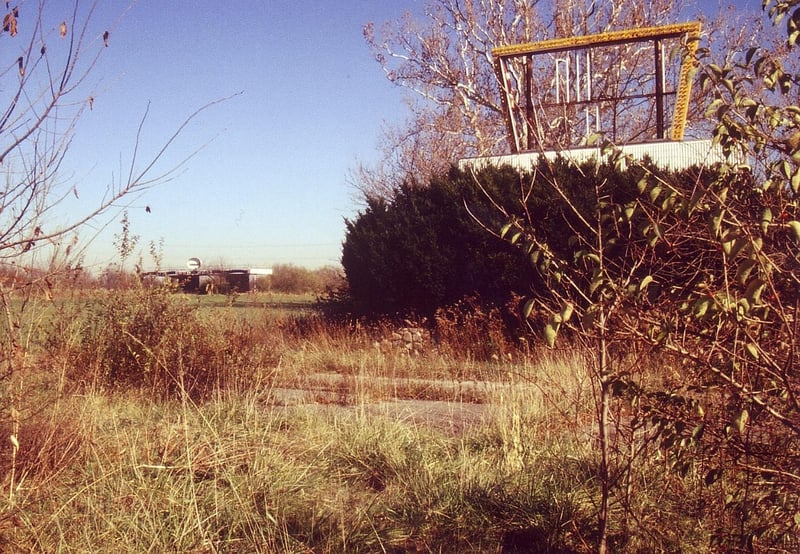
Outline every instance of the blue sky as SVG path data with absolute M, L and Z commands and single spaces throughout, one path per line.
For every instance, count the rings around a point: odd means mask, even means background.
M 82 196 L 76 207 L 101 196 L 108 183 L 126 173 L 138 125 L 149 104 L 149 114 L 143 130 L 140 158 L 144 161 L 198 107 L 226 96 L 232 98 L 203 112 L 182 134 L 159 168 L 165 171 L 202 146 L 179 175 L 131 200 L 128 210 L 133 233 L 139 235 L 146 268 L 149 241 L 163 241 L 164 267 L 183 267 L 189 257 L 200 257 L 206 265 L 265 267 L 286 262 L 311 268 L 339 264 L 345 217 L 354 217 L 360 206 L 347 174 L 359 161 L 375 161 L 381 126 L 405 118 L 402 90 L 387 82 L 361 36 L 365 22 L 395 19 L 407 10 L 421 11 L 422 0 L 240 0 L 225 3 L 211 0 L 138 0 L 130 9 L 128 0 L 105 0 L 94 19 L 98 29 L 111 28 L 110 42 L 90 80 L 94 106 L 80 121 L 66 168 Z M 119 214 L 103 229 L 82 231 L 81 238 L 87 247 L 86 266 L 98 271 L 116 260 L 113 237 L 119 230 Z
M 126 172 L 139 122 L 150 104 L 139 155 L 144 162 L 193 110 L 220 98 L 233 97 L 204 111 L 182 134 L 159 166 L 167 170 L 198 148 L 202 147 L 176 177 L 134 199 L 128 209 L 132 233 L 139 235 L 146 266 L 149 241 L 163 240 L 164 266 L 182 267 L 190 256 L 200 257 L 206 265 L 266 267 L 282 262 L 312 267 L 339 264 L 345 217 L 354 217 L 359 206 L 347 172 L 360 160 L 374 161 L 381 125 L 404 117 L 401 91 L 386 80 L 379 65 L 372 60 L 361 33 L 366 21 L 397 18 L 405 9 L 419 9 L 417 0 L 386 2 L 351 0 L 345 3 L 298 0 L 243 0 L 227 3 L 204 0 L 140 0 L 117 22 L 128 5 L 127 1 L 104 1 L 94 21 L 112 28 L 109 43 L 92 77 L 93 109 L 81 118 L 67 165 L 82 197 L 76 208 L 102 195 L 108 182 Z M 100 234 L 88 229 L 80 235 L 88 247 L 86 266 L 101 269 L 115 260 L 114 235 L 120 228 L 118 215 Z

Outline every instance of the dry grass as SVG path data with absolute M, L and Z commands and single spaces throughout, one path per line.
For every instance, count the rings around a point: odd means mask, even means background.
M 210 385 L 197 395 L 175 383 L 167 395 L 152 389 L 159 382 L 136 378 L 124 384 L 96 378 L 98 369 L 113 360 L 86 357 L 86 351 L 97 353 L 108 338 L 71 325 L 57 325 L 38 368 L 7 383 L 7 396 L 19 411 L 18 425 L 9 420 L 3 433 L 19 440 L 15 459 L 7 440 L 1 452 L 4 474 L 0 512 L 0 551 L 18 552 L 589 552 L 593 547 L 597 496 L 593 387 L 585 358 L 578 349 L 560 353 L 512 350 L 484 361 L 476 359 L 477 345 L 461 358 L 454 342 L 420 356 L 378 352 L 373 345 L 383 329 L 326 326 L 312 315 L 219 305 L 186 311 L 193 337 L 166 328 L 167 344 L 150 337 L 151 370 L 168 361 L 188 367 L 201 362 Z M 642 513 L 654 519 L 653 506 L 675 504 L 695 494 L 690 484 L 678 485 L 657 461 L 641 471 Z M 676 550 L 676 545 L 705 544 L 692 514 L 674 523 L 673 529 L 644 535 L 618 551 Z M 206 358 L 176 356 L 200 340 L 209 346 Z M 658 529 L 663 522 L 648 520 L 648 528 Z M 75 363 L 86 358 L 94 361 L 84 368 Z
M 44 425 L 33 423 L 19 431 L 22 447 L 36 453 L 18 466 L 22 476 L 0 525 L 4 551 L 211 551 L 430 551 L 454 541 L 458 551 L 485 551 L 501 543 L 508 528 L 542 527 L 540 505 L 551 496 L 535 471 L 519 472 L 513 452 L 490 415 L 459 437 L 408 419 L 396 420 L 370 410 L 368 404 L 345 407 L 321 404 L 271 408 L 258 393 L 251 392 L 246 395 L 223 395 L 200 406 L 175 402 L 153 404 L 143 397 L 90 394 L 70 397 L 47 415 L 45 422 L 65 421 L 58 431 L 71 442 L 56 440 L 51 427 L 37 437 Z M 492 512 L 511 499 L 520 511 Z M 536 468 L 536 452 L 525 453 L 524 465 Z M 547 524 L 549 534 L 557 535 L 559 521 Z M 40 448 L 39 439 L 49 441 L 47 448 Z

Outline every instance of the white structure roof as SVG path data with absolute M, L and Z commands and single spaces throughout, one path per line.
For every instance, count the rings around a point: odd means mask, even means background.
M 670 170 L 681 170 L 695 165 L 708 167 L 726 160 L 721 148 L 710 140 L 689 140 L 687 141 L 660 141 L 625 145 L 618 147 L 622 154 L 635 160 L 643 160 L 648 157 L 659 168 Z M 608 158 L 611 153 L 599 147 L 581 147 L 558 151 L 532 151 L 501 155 L 461 159 L 458 164 L 461 169 L 473 168 L 478 169 L 488 166 L 510 166 L 520 171 L 530 171 L 535 167 L 542 156 L 549 160 L 555 160 L 559 155 L 578 164 L 593 160 L 602 161 Z

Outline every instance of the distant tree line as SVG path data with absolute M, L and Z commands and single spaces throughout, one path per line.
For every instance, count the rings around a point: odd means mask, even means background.
M 272 267 L 272 275 L 260 277 L 256 282 L 257 291 L 269 291 L 290 294 L 320 294 L 342 287 L 343 277 L 339 269 L 331 266 L 311 269 L 291 264 L 277 264 Z

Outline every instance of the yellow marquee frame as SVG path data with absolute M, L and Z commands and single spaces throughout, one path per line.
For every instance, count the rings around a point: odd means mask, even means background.
M 512 113 L 512 100 L 509 89 L 508 63 L 511 59 L 549 53 L 562 52 L 597 47 L 645 42 L 654 42 L 657 46 L 662 39 L 683 38 L 685 42 L 685 54 L 682 60 L 670 133 L 670 139 L 676 141 L 683 140 L 687 118 L 693 75 L 696 65 L 695 56 L 700 38 L 701 26 L 699 22 L 684 23 L 607 32 L 593 35 L 559 38 L 536 42 L 497 47 L 492 50 L 495 69 L 501 88 L 502 102 L 509 134 L 509 141 L 513 152 L 522 151 L 522 136 L 519 131 L 517 121 Z M 657 102 L 662 102 L 663 90 L 658 90 L 664 83 L 657 83 Z M 660 73 L 657 69 L 655 78 L 658 82 Z M 659 110 L 659 117 L 663 116 Z

